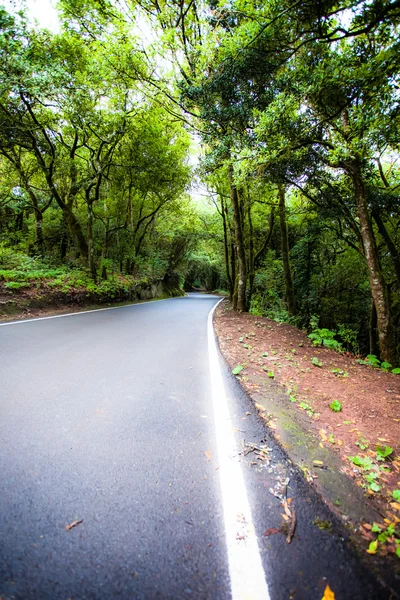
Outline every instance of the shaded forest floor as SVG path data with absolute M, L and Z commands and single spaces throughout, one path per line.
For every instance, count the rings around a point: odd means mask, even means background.
M 366 502 L 374 508 L 377 524 L 368 523 L 366 513 L 359 530 L 368 544 L 375 543 L 369 549 L 369 553 L 397 553 L 400 558 L 400 543 L 391 530 L 400 524 L 400 455 L 400 375 L 395 375 L 358 363 L 355 356 L 322 347 L 314 347 L 305 332 L 287 324 L 279 324 L 267 318 L 233 312 L 229 301 L 224 301 L 217 309 L 214 325 L 222 353 L 242 385 L 251 396 L 276 437 L 280 440 L 279 416 L 267 415 L 263 398 L 276 396 L 275 389 L 282 392 L 279 402 L 283 405 L 283 414 L 290 413 L 307 434 L 312 434 L 314 442 L 308 445 L 311 467 L 302 469 L 311 482 L 320 476 L 321 470 L 313 467 L 327 468 L 318 460 L 313 460 L 316 455 L 311 446 L 336 454 L 338 470 L 353 482 L 365 496 Z M 340 401 L 341 409 L 335 413 L 329 405 L 336 401 Z M 382 538 L 376 545 L 378 534 Z M 389 534 L 381 535 L 389 528 Z

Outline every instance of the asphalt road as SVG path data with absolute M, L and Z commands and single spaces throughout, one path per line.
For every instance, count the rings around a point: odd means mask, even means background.
M 247 397 L 221 361 L 222 376 L 229 402 L 229 428 L 237 447 L 236 456 L 228 448 L 228 458 L 241 468 L 254 525 L 264 586 L 255 591 L 243 575 L 241 592 L 232 586 L 235 544 L 246 562 L 246 548 L 239 522 L 236 539 L 229 541 L 226 506 L 239 500 L 239 480 L 231 482 L 231 494 L 221 494 L 224 436 L 218 439 L 214 375 L 210 375 L 207 316 L 219 298 L 194 294 L 184 298 L 0 326 L 0 474 L 0 599 L 47 600 L 173 598 L 224 599 L 246 597 L 261 600 L 320 600 L 328 582 L 339 600 L 368 600 L 388 598 L 357 559 L 335 520 L 269 437 Z M 265 529 L 281 527 L 283 510 L 278 497 L 286 487 L 297 515 L 297 530 L 290 545 L 282 534 L 264 536 Z M 252 453 L 242 456 L 242 439 L 266 446 L 270 458 L 261 464 Z M 81 518 L 83 522 L 67 532 L 65 526 Z M 248 565 L 257 563 L 252 552 Z

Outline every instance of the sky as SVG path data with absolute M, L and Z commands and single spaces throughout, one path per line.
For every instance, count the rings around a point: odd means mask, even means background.
M 13 12 L 25 6 L 28 8 L 28 12 L 32 21 L 36 20 L 40 27 L 47 28 L 54 32 L 59 31 L 59 23 L 56 8 L 55 9 L 56 2 L 52 0 L 0 0 L 0 5 L 4 6 L 8 11 Z

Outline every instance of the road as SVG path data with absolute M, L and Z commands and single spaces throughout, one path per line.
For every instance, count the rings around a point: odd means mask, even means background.
M 174 598 L 223 599 L 320 600 L 328 582 L 338 600 L 369 600 L 386 598 L 354 555 L 342 529 L 268 435 L 254 408 L 222 361 L 217 359 L 208 316 L 218 297 L 193 293 L 187 297 L 0 326 L 0 375 L 1 379 L 0 432 L 0 599 L 46 600 Z M 297 526 L 291 545 L 281 533 L 264 537 L 265 529 L 281 527 L 283 509 L 278 495 L 286 492 L 296 510 Z M 262 464 L 253 453 L 242 454 L 242 440 L 266 446 L 269 458 Z M 67 532 L 65 526 L 82 518 L 81 523 Z

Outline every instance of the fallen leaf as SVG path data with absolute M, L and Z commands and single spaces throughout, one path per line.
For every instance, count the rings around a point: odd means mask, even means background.
M 264 535 L 266 537 L 280 533 L 280 529 L 274 528 L 269 528 L 265 530 Z
M 372 554 L 376 554 L 378 549 L 378 542 L 377 540 L 370 542 L 368 549 L 367 548 L 367 553 Z
M 335 600 L 335 595 L 333 591 L 331 589 L 329 585 L 327 585 L 325 589 L 323 598 L 320 600 Z
M 288 522 L 290 520 L 289 518 L 286 514 L 282 513 L 281 515 L 284 519 L 284 520 Z
M 287 543 L 290 544 L 292 540 L 296 526 L 297 521 L 296 520 L 296 513 L 294 509 L 292 511 L 291 518 L 291 522 L 288 534 L 286 540 Z
M 285 513 L 289 518 L 290 516 L 291 518 L 292 514 L 290 510 L 286 499 L 284 499 L 282 503 L 283 507 L 284 507 Z
M 209 451 L 205 451 L 204 454 L 207 458 L 209 462 L 211 459 L 211 452 Z
M 82 523 L 83 521 L 83 519 L 79 519 L 75 521 L 74 521 L 68 525 L 65 526 L 66 531 L 68 531 L 73 528 Z

